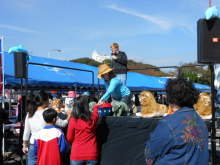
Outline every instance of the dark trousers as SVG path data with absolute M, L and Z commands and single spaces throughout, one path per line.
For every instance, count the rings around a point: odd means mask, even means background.
M 117 99 L 112 97 L 113 101 L 116 101 L 123 102 L 128 105 L 131 103 L 131 95 L 128 95 L 123 97 L 119 99 Z

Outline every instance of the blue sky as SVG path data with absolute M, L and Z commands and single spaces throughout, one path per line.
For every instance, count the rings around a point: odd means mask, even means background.
M 94 48 L 99 52 L 109 55 L 111 53 L 110 48 L 111 43 L 116 42 L 120 44 L 120 50 L 125 51 L 129 59 L 158 66 L 167 66 L 180 65 L 186 62 L 193 62 L 197 60 L 197 22 L 199 18 L 203 18 L 205 11 L 208 7 L 208 0 L 128 0 L 0 0 L 0 35 L 4 36 L 4 48 L 7 52 L 10 47 L 22 44 L 29 51 L 31 55 L 44 57 L 48 57 L 48 52 L 52 49 L 61 49 L 61 52 L 51 51 L 50 56 L 52 58 L 67 60 L 85 57 L 91 57 Z M 220 1 L 213 0 L 213 5 L 220 6 Z

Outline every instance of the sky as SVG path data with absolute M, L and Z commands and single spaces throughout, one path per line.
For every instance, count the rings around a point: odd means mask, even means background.
M 197 61 L 197 22 L 200 18 L 204 18 L 205 11 L 209 6 L 209 0 L 128 0 L 0 0 L 0 36 L 4 36 L 4 50 L 8 51 L 11 47 L 23 44 L 31 55 L 43 57 L 48 57 L 63 60 L 68 60 L 86 57 L 91 57 L 94 50 L 102 54 L 111 55 L 110 45 L 115 42 L 119 44 L 120 50 L 125 52 L 129 59 L 157 66 L 178 66 L 185 63 Z M 220 0 L 213 0 L 211 5 L 220 7 Z M 61 50 L 60 52 L 55 50 Z

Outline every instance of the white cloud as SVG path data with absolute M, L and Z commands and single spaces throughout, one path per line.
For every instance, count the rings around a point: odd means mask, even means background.
M 118 7 L 117 5 L 110 5 L 106 7 L 109 8 L 119 12 L 127 14 L 138 17 L 147 21 L 155 25 L 157 25 L 156 26 L 153 32 L 155 33 L 155 30 L 158 26 L 161 30 L 165 31 L 168 31 L 175 28 L 181 28 L 185 31 L 189 32 L 190 34 L 195 33 L 195 28 L 192 23 L 185 21 L 183 21 L 188 19 L 184 19 L 183 16 L 179 15 L 179 16 L 175 14 L 175 16 L 157 16 L 153 16 L 146 14 L 140 13 L 136 11 Z M 161 33 L 163 31 L 160 31 L 160 32 Z M 176 21 L 177 20 L 179 21 Z
M 44 33 L 30 29 L 16 26 L 1 24 L 0 23 L 0 28 L 2 28 L 11 30 L 25 33 L 40 34 L 44 34 Z
M 138 17 L 148 21 L 155 24 L 159 26 L 163 29 L 168 30 L 171 28 L 172 28 L 172 24 L 167 20 L 165 18 L 161 18 L 153 16 L 152 16 L 145 14 L 139 13 L 135 11 L 130 10 L 123 8 L 118 7 L 115 5 L 111 5 L 106 7 L 108 7 L 108 8 L 124 13 Z

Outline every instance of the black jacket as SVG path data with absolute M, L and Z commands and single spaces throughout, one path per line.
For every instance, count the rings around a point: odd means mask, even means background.
M 113 70 L 115 74 L 126 74 L 127 72 L 127 56 L 124 52 L 120 51 L 119 52 L 118 54 L 111 54 L 112 56 L 114 55 L 118 57 L 117 59 L 112 59 L 112 64 Z

